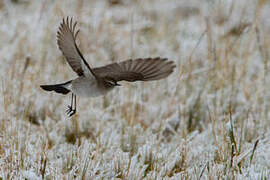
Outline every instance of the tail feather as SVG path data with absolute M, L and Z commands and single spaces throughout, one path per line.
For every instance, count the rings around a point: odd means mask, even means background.
M 42 85 L 40 86 L 43 90 L 48 91 L 54 91 L 58 93 L 65 94 L 67 94 L 71 91 L 66 87 L 72 82 L 70 81 L 67 82 L 59 84 L 51 85 Z

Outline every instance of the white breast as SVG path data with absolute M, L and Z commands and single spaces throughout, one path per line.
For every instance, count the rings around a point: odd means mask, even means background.
M 95 97 L 100 96 L 106 94 L 109 90 L 102 89 L 97 87 L 97 82 L 94 78 L 90 78 L 81 76 L 76 79 L 72 81 L 72 85 L 71 89 L 74 94 L 79 96 L 86 97 Z

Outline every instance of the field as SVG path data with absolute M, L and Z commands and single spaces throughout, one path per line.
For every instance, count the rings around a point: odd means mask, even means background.
M 143 0 L 41 1 L 19 0 L 0 0 L 0 122 L 0 179 L 150 179 L 270 179 L 270 75 L 269 70 L 270 50 L 270 2 L 266 0 L 193 0 L 189 1 L 179 0 Z M 94 67 L 124 60 L 145 57 L 165 57 L 175 62 L 176 66 L 174 73 L 166 79 L 152 82 L 138 82 L 134 83 L 120 82 L 121 86 L 102 97 L 92 98 L 79 98 L 77 103 L 78 113 L 70 119 L 65 113 L 71 97 L 43 91 L 39 86 L 43 84 L 61 83 L 77 77 L 66 62 L 56 43 L 56 33 L 63 18 L 68 16 L 73 17 L 78 23 L 79 33 L 77 42 L 89 64 Z

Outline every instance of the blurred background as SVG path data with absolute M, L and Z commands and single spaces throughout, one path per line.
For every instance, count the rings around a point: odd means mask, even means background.
M 270 131 L 270 102 L 269 66 L 270 46 L 270 2 L 266 0 L 192 0 L 188 1 L 182 0 L 94 0 L 60 1 L 0 0 L 0 86 L 0 179 L 164 179 L 270 179 Z M 88 63 L 94 67 L 133 58 L 152 57 L 160 56 L 174 61 L 176 65 L 175 72 L 166 79 L 153 82 L 121 83 L 122 85 L 103 97 L 84 99 L 79 98 L 77 103 L 78 113 L 70 119 L 65 113 L 71 97 L 43 91 L 38 87 L 42 84 L 60 83 L 75 78 L 76 74 L 69 67 L 56 44 L 56 33 L 61 22 L 68 15 L 78 22 L 77 26 L 80 30 L 77 43 Z

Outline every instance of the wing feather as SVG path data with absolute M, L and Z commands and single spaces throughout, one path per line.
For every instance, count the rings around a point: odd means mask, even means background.
M 132 60 L 127 60 L 119 63 L 115 63 L 107 65 L 102 67 L 94 68 L 93 70 L 96 75 L 102 78 L 113 80 L 117 82 L 117 81 L 121 81 L 123 80 L 132 82 L 135 81 L 143 81 L 158 80 L 164 78 L 165 78 L 170 75 L 175 67 L 173 61 L 168 61 L 168 59 L 164 58 L 156 57 L 158 58 L 149 58 L 141 59 L 143 58 Z
M 59 29 L 57 33 L 57 43 L 59 48 L 62 52 L 71 68 L 80 76 L 85 75 L 95 75 L 89 65 L 84 58 L 78 47 L 76 43 L 76 39 L 79 32 L 79 30 L 76 31 L 76 27 L 77 23 L 76 20 L 73 24 L 73 20 L 71 17 L 70 21 L 68 16 L 65 20 L 64 18 L 62 22 L 60 25 Z

